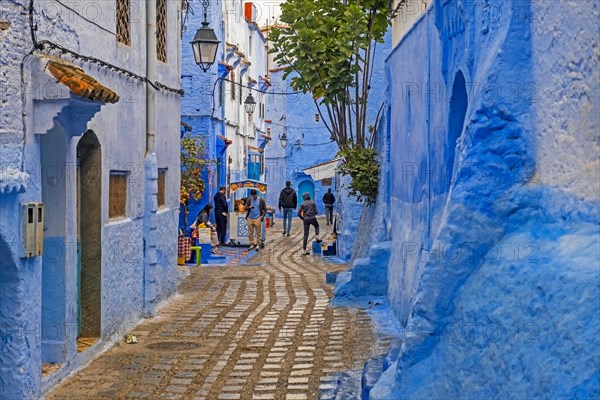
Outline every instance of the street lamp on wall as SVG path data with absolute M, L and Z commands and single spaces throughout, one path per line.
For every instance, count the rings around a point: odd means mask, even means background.
M 280 137 L 280 143 L 282 147 L 283 148 L 285 149 L 287 145 L 288 141 L 288 139 L 285 130 L 284 131 Z
M 195 61 L 200 68 L 206 73 L 215 60 L 219 42 L 213 29 L 209 28 L 209 24 L 207 21 L 207 9 L 209 5 L 209 0 L 203 0 L 202 4 L 204 8 L 204 20 L 200 29 L 198 29 L 191 43 L 193 50 Z
M 250 92 L 244 102 L 244 108 L 246 112 L 249 116 L 253 114 L 254 111 L 256 106 L 256 102 L 251 93 Z

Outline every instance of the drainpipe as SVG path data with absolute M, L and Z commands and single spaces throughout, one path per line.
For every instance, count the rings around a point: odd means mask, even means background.
M 146 0 L 146 77 L 151 82 L 156 82 L 156 61 L 157 57 L 156 46 L 156 0 Z M 150 84 L 146 83 L 146 124 L 147 128 L 146 139 L 146 154 L 154 153 L 155 133 L 155 108 L 154 104 L 155 90 Z
M 143 311 L 145 317 L 152 317 L 156 314 L 157 291 L 157 225 L 157 214 L 158 173 L 157 158 L 154 151 L 155 137 L 155 90 L 150 84 L 146 82 L 146 144 L 144 195 L 143 232 L 143 253 L 144 257 L 143 274 Z M 156 0 L 146 0 L 146 76 L 149 82 L 156 82 Z

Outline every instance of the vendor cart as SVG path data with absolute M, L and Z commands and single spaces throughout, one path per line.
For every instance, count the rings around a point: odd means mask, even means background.
M 233 246 L 249 246 L 249 241 L 248 228 L 246 218 L 247 213 L 244 207 L 244 199 L 250 196 L 250 190 L 255 189 L 260 197 L 265 197 L 267 192 L 267 183 L 248 179 L 230 183 L 229 188 L 230 204 L 232 205 L 228 220 L 230 244 Z M 261 247 L 263 247 L 266 236 L 266 229 L 265 222 L 263 219 L 261 236 L 262 240 Z

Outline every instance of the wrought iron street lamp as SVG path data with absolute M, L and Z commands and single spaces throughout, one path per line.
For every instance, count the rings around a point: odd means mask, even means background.
M 209 24 L 207 21 L 207 9 L 209 5 L 209 0 L 203 0 L 202 4 L 204 8 L 204 20 L 201 28 L 197 30 L 194 38 L 191 43 L 193 50 L 195 61 L 200 68 L 206 73 L 215 60 L 219 42 L 213 29 L 209 28 Z
M 251 93 L 250 92 L 244 102 L 244 107 L 246 112 L 249 116 L 253 114 L 254 111 L 256 106 L 256 102 Z
M 288 141 L 288 139 L 285 130 L 284 131 L 280 137 L 280 142 L 281 146 L 285 149 L 287 145 Z

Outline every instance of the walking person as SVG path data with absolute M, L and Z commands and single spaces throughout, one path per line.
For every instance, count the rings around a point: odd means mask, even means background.
M 247 199 L 245 208 L 247 212 L 246 217 L 248 228 L 250 246 L 249 250 L 254 250 L 258 251 L 262 245 L 262 222 L 267 212 L 267 208 L 264 199 L 258 198 L 256 189 L 252 189 L 250 192 L 251 197 Z
M 220 244 L 225 246 L 226 242 L 227 221 L 228 213 L 228 206 L 226 196 L 226 186 L 221 186 L 218 192 L 214 195 L 215 211 L 215 215 L 217 236 Z
M 303 201 L 298 209 L 298 213 L 299 217 L 303 220 L 304 234 L 303 239 L 303 250 L 302 255 L 307 255 L 311 253 L 307 249 L 307 245 L 310 228 L 311 224 L 315 229 L 315 238 L 316 242 L 321 242 L 319 235 L 319 225 L 317 220 L 317 216 L 318 212 L 315 202 L 310 199 L 310 194 L 306 192 L 302 194 Z
M 282 234 L 284 235 L 290 236 L 292 222 L 293 212 L 297 205 L 297 195 L 295 190 L 291 186 L 291 182 L 286 180 L 286 187 L 280 191 L 279 201 L 278 208 L 281 213 L 283 208 L 283 230 Z
M 328 191 L 323 197 L 323 202 L 325 206 L 325 213 L 327 225 L 333 224 L 333 212 L 334 204 L 336 200 L 334 195 L 333 194 L 331 189 L 328 189 Z

